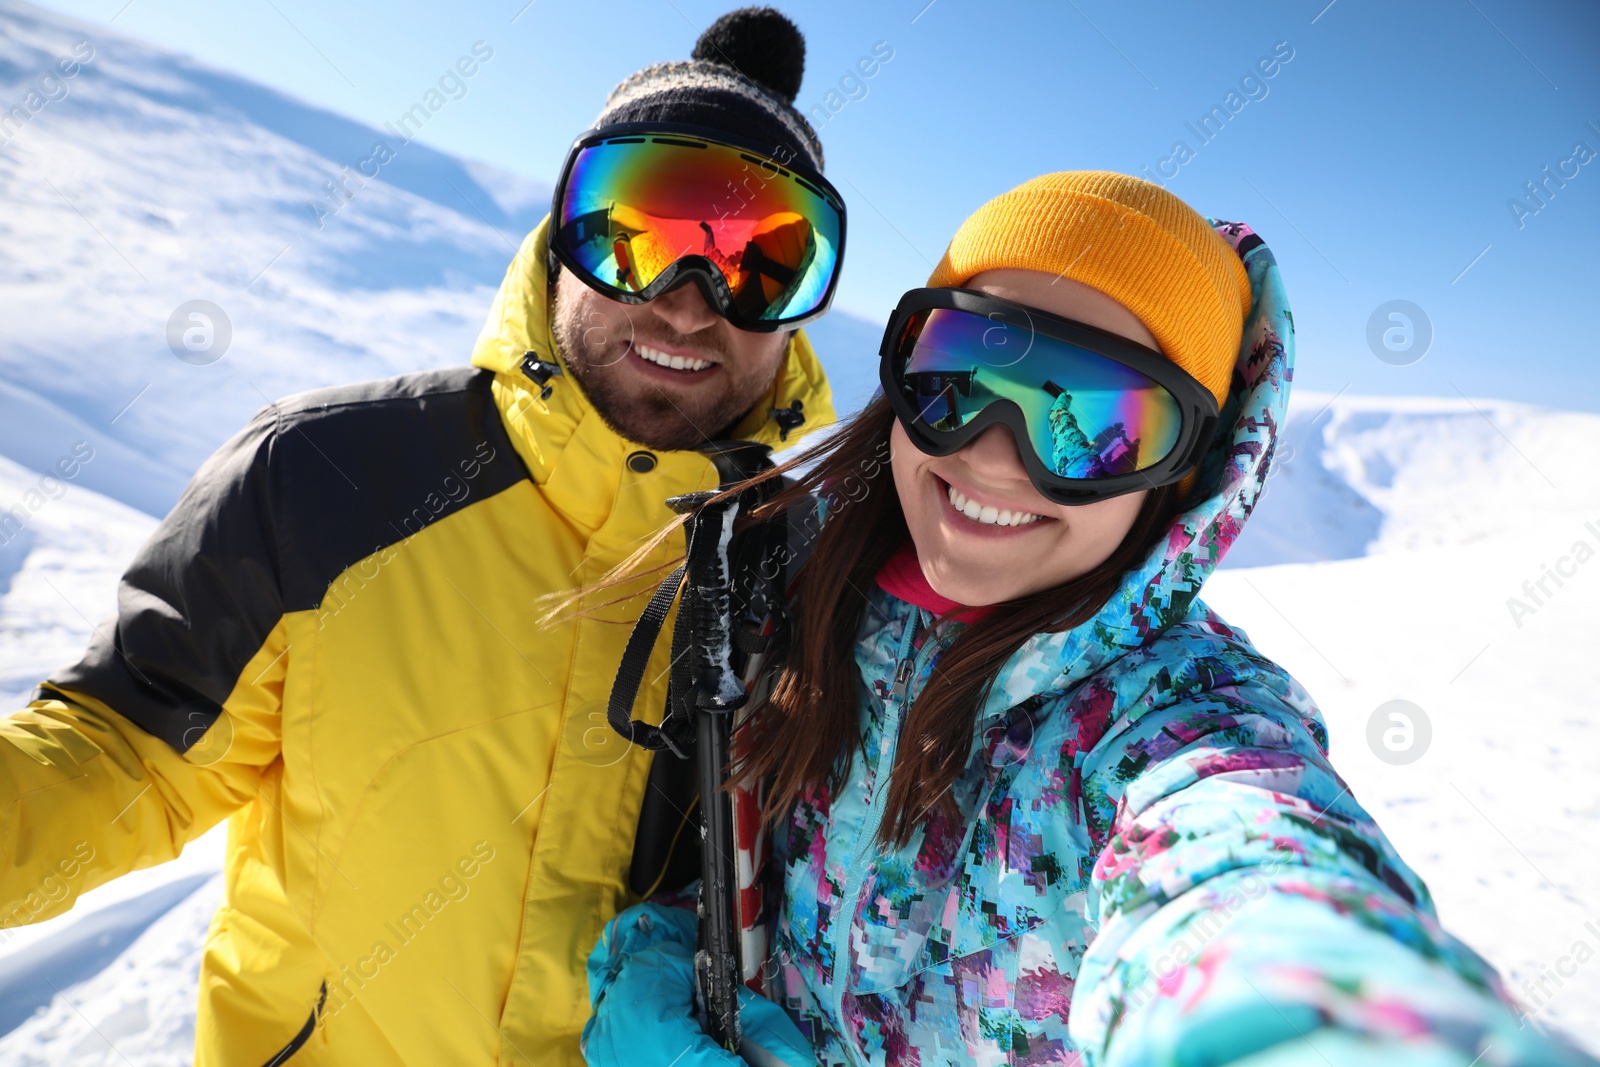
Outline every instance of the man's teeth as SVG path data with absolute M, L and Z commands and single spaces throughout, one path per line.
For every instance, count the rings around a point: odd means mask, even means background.
M 699 371 L 714 366 L 714 362 L 688 357 L 672 355 L 635 342 L 634 349 L 642 359 L 675 370 Z
M 952 486 L 947 486 L 949 499 L 953 507 L 967 517 L 981 523 L 1002 526 L 1017 526 L 1029 524 L 1041 518 L 1039 514 L 1003 509 L 991 506 L 980 505 L 965 496 Z

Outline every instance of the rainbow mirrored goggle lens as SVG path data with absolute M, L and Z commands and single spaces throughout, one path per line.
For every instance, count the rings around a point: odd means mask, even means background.
M 1215 399 L 1186 373 L 1158 353 L 1109 333 L 967 290 L 917 290 L 903 299 L 884 341 L 884 387 L 908 431 L 924 450 L 948 455 L 995 421 L 1008 424 L 1024 449 L 1024 458 L 1037 487 L 1051 498 L 1069 504 L 1166 483 L 1190 470 L 1215 426 Z
M 901 379 L 922 420 L 934 431 L 957 431 L 998 400 L 1009 400 L 1021 410 L 1031 443 L 1052 474 L 1069 479 L 1096 479 L 1132 473 L 1151 466 L 1171 453 L 1183 421 L 1179 405 L 1168 391 L 1142 373 L 1098 354 L 1057 339 L 1028 333 L 1026 329 L 953 308 L 918 311 L 908 324 L 909 346 Z
M 595 287 L 624 302 L 646 302 L 680 282 L 685 269 L 698 274 L 702 288 L 724 316 L 742 328 L 767 330 L 796 325 L 825 311 L 836 284 L 844 243 L 845 214 L 841 198 L 821 176 L 725 141 L 683 131 L 693 128 L 616 126 L 585 135 L 574 148 L 557 189 L 552 244 L 557 256 Z

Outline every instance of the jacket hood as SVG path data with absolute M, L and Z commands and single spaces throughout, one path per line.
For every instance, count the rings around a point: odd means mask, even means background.
M 1174 520 L 1160 540 L 1093 619 L 1068 631 L 1038 634 L 1025 643 L 1002 668 L 988 694 L 981 718 L 997 717 L 1034 694 L 1062 690 L 1095 673 L 1112 660 L 1137 647 L 1188 614 L 1202 586 L 1239 535 L 1263 488 L 1288 400 L 1293 360 L 1293 320 L 1275 258 L 1266 244 L 1246 224 L 1207 219 L 1243 260 L 1253 295 L 1234 368 L 1233 383 L 1220 417 L 1218 433 L 1201 467 L 1199 485 L 1210 490 Z
M 525 238 L 505 276 L 472 353 L 471 364 L 501 374 L 501 382 L 520 394 L 513 399 L 517 412 L 538 411 L 534 479 L 543 482 L 542 474 L 553 468 L 578 423 L 599 416 L 570 373 L 552 334 L 550 292 L 547 279 L 549 216 L 545 217 Z M 803 330 L 795 330 L 790 336 L 785 360 L 768 394 L 757 402 L 732 435 L 777 447 L 790 447 L 808 434 L 836 421 L 830 388 L 821 365 Z M 562 374 L 548 399 L 519 370 L 528 351 L 561 366 Z M 806 421 L 785 436 L 772 415 L 775 410 L 787 410 L 798 400 Z M 624 442 L 629 450 L 643 447 Z

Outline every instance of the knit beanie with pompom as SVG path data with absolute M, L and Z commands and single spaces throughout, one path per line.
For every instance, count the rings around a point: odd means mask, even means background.
M 805 163 L 819 172 L 823 167 L 823 152 L 819 137 L 801 113 L 792 106 L 804 75 L 805 39 L 789 19 L 771 7 L 746 7 L 724 14 L 700 35 L 689 60 L 651 65 L 627 78 L 611 92 L 595 126 L 636 122 L 664 122 L 688 124 L 739 136 L 768 147 L 766 152 L 781 163 Z

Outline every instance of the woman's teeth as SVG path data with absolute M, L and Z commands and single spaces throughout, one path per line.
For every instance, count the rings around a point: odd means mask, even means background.
M 634 349 L 641 358 L 661 366 L 676 370 L 697 371 L 707 369 L 715 365 L 713 362 L 689 357 L 671 355 L 642 344 L 634 343 Z
M 967 517 L 984 524 L 1003 526 L 1019 526 L 1029 524 L 1041 518 L 1039 514 L 1002 509 L 992 506 L 980 505 L 966 497 L 953 486 L 947 486 L 950 503 L 958 511 Z

